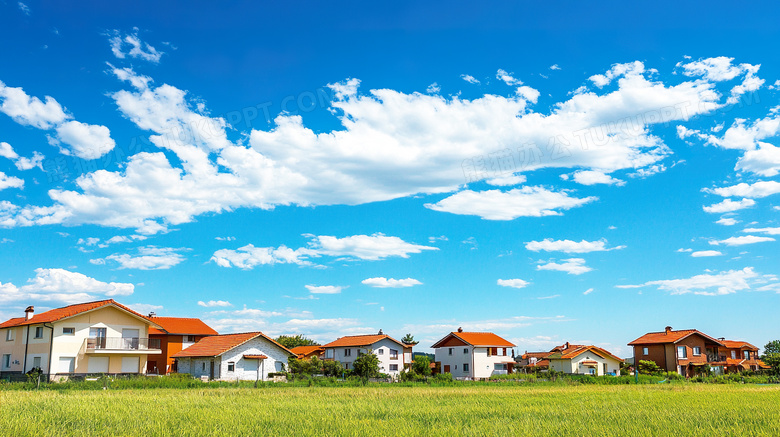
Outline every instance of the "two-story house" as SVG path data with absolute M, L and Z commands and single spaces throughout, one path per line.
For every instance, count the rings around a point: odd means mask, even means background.
M 464 332 L 460 327 L 457 332 L 452 332 L 431 346 L 435 351 L 435 361 L 443 373 L 451 373 L 455 379 L 483 379 L 494 375 L 512 373 L 515 362 L 513 356 L 513 349 L 515 345 L 493 333 L 485 332 Z
M 412 364 L 412 346 L 401 342 L 385 334 L 381 330 L 375 335 L 359 335 L 342 337 L 330 343 L 323 345 L 324 351 L 324 359 L 338 361 L 347 370 L 353 369 L 353 363 L 357 357 L 364 353 L 371 352 L 377 356 L 379 361 L 379 371 L 397 378 L 403 370 Z
M 758 353 L 759 349 L 746 341 L 734 341 L 723 338 L 718 339 L 724 346 L 717 349 L 714 355 L 707 357 L 711 360 L 710 364 L 713 370 L 717 374 L 732 373 L 737 373 L 744 370 L 749 370 L 756 371 L 769 368 L 765 363 L 758 358 Z
M 35 314 L 33 306 L 26 308 L 24 317 L 14 318 L 0 324 L 0 372 L 21 374 L 37 367 L 51 379 L 62 379 L 75 375 L 102 374 L 145 374 L 148 357 L 161 354 L 159 342 L 148 338 L 149 329 L 161 327 L 135 311 L 110 299 L 99 301 L 72 305 Z
M 147 317 L 162 328 L 150 328 L 149 335 L 150 339 L 155 339 L 159 341 L 162 354 L 149 357 L 147 364 L 147 373 L 154 374 L 166 374 L 177 371 L 176 360 L 171 356 L 185 349 L 207 336 L 219 335 L 216 331 L 197 318 L 159 317 L 152 313 Z
M 675 372 L 686 377 L 695 376 L 703 366 L 711 366 L 712 358 L 719 356 L 719 348 L 727 348 L 723 342 L 694 329 L 684 330 L 674 330 L 668 325 L 663 332 L 654 332 L 646 334 L 627 344 L 633 347 L 634 355 L 634 363 L 638 366 L 642 360 L 655 362 L 662 370 L 669 372 Z

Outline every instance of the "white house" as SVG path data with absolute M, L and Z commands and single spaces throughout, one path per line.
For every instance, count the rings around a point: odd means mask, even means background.
M 431 346 L 435 351 L 435 362 L 439 364 L 442 373 L 451 373 L 455 379 L 483 379 L 494 375 L 512 373 L 514 364 L 513 349 L 515 345 L 493 333 L 481 332 L 464 332 L 460 327 L 457 332 L 452 332 Z
M 324 359 L 339 361 L 345 369 L 351 370 L 355 359 L 361 354 L 371 352 L 377 356 L 379 361 L 379 371 L 397 378 L 402 371 L 412 363 L 412 345 L 403 343 L 385 334 L 380 330 L 379 334 L 373 335 L 367 335 L 345 336 L 323 346 L 325 350 Z
M 572 345 L 567 342 L 563 345 L 553 349 L 546 358 L 549 362 L 549 370 L 554 371 L 563 372 L 569 374 L 585 374 L 597 376 L 611 375 L 620 376 L 620 364 L 624 361 L 604 349 L 595 346 L 577 345 Z
M 36 314 L 32 305 L 25 310 L 25 317 L 13 318 L 0 324 L 0 374 L 23 374 L 34 368 L 39 368 L 52 379 L 63 379 L 69 376 L 95 374 L 141 374 L 145 372 L 148 356 L 162 354 L 158 340 L 149 340 L 149 329 L 161 327 L 138 313 L 110 299 L 72 305 Z
M 250 332 L 248 333 L 228 334 L 205 337 L 183 350 L 172 355 L 177 361 L 177 368 L 179 373 L 187 373 L 199 378 L 204 376 L 214 380 L 243 380 L 264 381 L 269 378 L 268 373 L 284 372 L 289 357 L 295 357 L 295 354 L 261 332 Z

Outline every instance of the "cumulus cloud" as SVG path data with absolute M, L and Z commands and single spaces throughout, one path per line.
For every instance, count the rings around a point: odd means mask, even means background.
M 513 77 L 512 74 L 502 69 L 497 70 L 496 78 L 511 86 L 518 85 L 522 85 L 523 82 Z
M 113 261 L 118 263 L 118 269 L 128 269 L 151 270 L 169 269 L 185 260 L 185 257 L 179 253 L 183 249 L 151 246 L 138 247 L 135 254 L 113 254 L 103 258 L 93 259 L 89 261 L 94 264 L 104 264 L 108 261 Z
M 114 30 L 111 34 L 109 41 L 112 52 L 117 58 L 122 59 L 129 57 L 143 60 L 155 63 L 159 63 L 161 57 L 164 53 L 159 51 L 149 44 L 142 41 L 138 35 L 138 29 L 134 28 L 133 34 L 122 34 L 119 30 Z
M 583 240 L 579 242 L 568 240 L 555 240 L 548 238 L 541 241 L 531 241 L 525 243 L 525 249 L 536 252 L 541 251 L 558 251 L 568 253 L 585 253 L 601 251 L 619 250 L 627 246 L 618 246 L 611 248 L 606 247 L 608 243 L 606 239 L 594 241 Z
M 764 228 L 747 228 L 741 231 L 741 232 L 750 233 L 764 233 L 770 235 L 780 235 L 780 227 L 766 227 Z
M 197 304 L 200 306 L 209 308 L 214 307 L 228 307 L 233 305 L 228 301 L 218 300 L 211 300 L 206 302 L 202 301 L 198 301 Z
M 599 184 L 612 185 L 616 185 L 620 186 L 625 185 L 625 181 L 615 178 L 602 172 L 590 170 L 581 170 L 574 173 L 572 177 L 575 182 L 584 185 L 594 185 Z
M 550 262 L 543 264 L 537 265 L 537 270 L 545 270 L 560 271 L 575 275 L 579 275 L 593 270 L 593 269 L 585 265 L 585 260 L 582 258 L 572 258 L 568 259 L 564 259 L 562 263 Z
M 740 183 L 732 186 L 715 188 L 706 188 L 701 191 L 718 195 L 722 197 L 733 197 L 733 196 L 749 198 L 761 198 L 780 193 L 780 182 L 774 181 L 759 181 L 752 184 Z
M 305 285 L 305 287 L 310 293 L 315 294 L 339 294 L 346 287 L 342 286 L 330 286 L 332 285 L 325 286 Z
M 753 200 L 748 198 L 743 198 L 742 200 L 737 202 L 730 199 L 726 199 L 719 203 L 714 204 L 709 206 L 703 206 L 703 210 L 708 213 L 720 213 L 731 212 L 751 207 L 757 203 Z
M 480 81 L 471 75 L 463 74 L 459 77 L 465 81 L 469 83 L 476 84 L 480 84 Z
M 776 241 L 774 238 L 749 235 L 746 236 L 732 237 L 722 240 L 714 240 L 709 242 L 709 244 L 714 245 L 719 245 L 721 244 L 729 246 L 739 246 L 758 243 L 763 242 Z
M 485 182 L 490 185 L 497 186 L 512 186 L 521 184 L 526 182 L 526 177 L 522 175 L 511 175 L 509 176 L 504 176 L 486 180 Z
M 721 217 L 720 219 L 715 222 L 715 223 L 720 224 L 726 226 L 732 226 L 740 222 L 739 221 L 733 218 L 727 217 Z
M 22 179 L 12 176 L 7 175 L 0 170 L 0 191 L 9 188 L 23 188 L 24 182 Z
M 229 249 L 221 249 L 216 251 L 210 259 L 221 267 L 229 267 L 234 266 L 243 269 L 251 269 L 259 265 L 288 264 L 309 265 L 313 264 L 306 257 L 317 256 L 315 252 L 307 248 L 291 249 L 283 245 L 277 248 L 269 247 L 256 247 L 252 244 L 248 244 L 235 250 Z
M 693 293 L 699 295 L 706 295 L 710 296 L 732 294 L 738 291 L 749 290 L 753 284 L 760 283 L 759 276 L 752 267 L 747 267 L 741 270 L 731 270 L 724 272 L 713 274 L 703 274 L 694 276 L 689 278 L 651 281 L 638 285 L 618 285 L 617 288 L 638 288 L 650 286 L 655 286 L 660 290 L 667 291 L 674 295 Z
M 63 153 L 72 154 L 83 159 L 90 160 L 99 158 L 112 150 L 115 146 L 115 141 L 111 138 L 109 129 L 101 125 L 91 125 L 75 121 L 70 121 L 61 125 L 56 128 L 57 138 L 49 138 L 56 144 L 63 143 L 70 146 L 62 149 Z
M 497 285 L 505 287 L 518 288 L 518 289 L 523 288 L 530 284 L 530 282 L 520 279 L 497 279 Z
M 16 122 L 22 125 L 35 127 L 39 129 L 49 129 L 67 120 L 70 116 L 66 114 L 61 105 L 53 98 L 49 96 L 45 96 L 43 101 L 35 97 L 31 97 L 21 88 L 8 87 L 4 83 L 0 81 L 0 111 L 11 117 Z
M 392 278 L 388 279 L 384 277 L 376 277 L 372 278 L 369 278 L 362 281 L 362 284 L 368 285 L 372 287 L 379 288 L 400 288 L 411 287 L 417 285 L 422 285 L 422 282 L 412 278 L 400 279 L 394 279 Z
M 707 80 L 718 82 L 731 80 L 744 73 L 749 64 L 744 64 L 736 65 L 732 64 L 734 58 L 721 56 L 694 61 L 686 63 L 681 62 L 676 65 L 683 69 L 683 74 L 691 77 L 696 76 L 700 76 Z
M 134 285 L 129 283 L 103 282 L 79 273 L 57 268 L 50 269 L 44 268 L 37 268 L 35 277 L 28 279 L 27 285 L 19 287 L 11 283 L 0 284 L 0 302 L 5 303 L 17 302 L 24 305 L 29 301 L 33 301 L 74 303 L 94 300 L 99 297 L 129 296 L 134 292 Z

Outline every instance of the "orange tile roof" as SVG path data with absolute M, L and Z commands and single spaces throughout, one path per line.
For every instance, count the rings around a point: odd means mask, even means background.
M 154 317 L 149 318 L 163 328 L 163 330 L 155 329 L 150 329 L 149 334 L 155 334 L 159 335 L 170 334 L 193 335 L 219 335 L 216 331 L 197 318 L 160 317 Z
M 485 332 L 452 332 L 433 345 L 432 348 L 436 348 L 441 343 L 445 341 L 450 337 L 453 336 L 472 346 L 479 347 L 515 347 L 515 345 L 493 333 Z
M 722 340 L 721 342 L 726 348 L 733 349 L 741 349 L 745 348 L 756 351 L 759 349 L 748 342 L 742 341 Z
M 699 335 L 719 345 L 723 344 L 716 339 L 694 329 L 690 329 L 686 330 L 672 330 L 668 332 L 665 331 L 648 333 L 627 344 L 630 346 L 634 345 L 653 344 L 675 343 L 691 335 Z
M 375 343 L 384 339 L 388 339 L 404 347 L 409 347 L 409 346 L 387 335 L 381 334 L 375 335 L 365 335 L 345 336 L 322 346 L 323 348 L 344 347 L 352 347 L 367 346 L 375 344 Z
M 39 314 L 35 314 L 30 320 L 26 320 L 25 317 L 13 318 L 1 324 L 0 328 L 38 324 L 55 322 L 67 318 L 72 317 L 85 312 L 111 305 L 116 307 L 142 319 L 144 319 L 154 326 L 157 326 L 155 322 L 123 305 L 120 304 L 112 299 L 70 305 L 65 307 L 53 309 Z
M 226 334 L 204 337 L 196 343 L 172 355 L 173 358 L 196 357 L 216 357 L 254 338 L 261 337 L 271 342 L 292 355 L 294 355 L 292 352 L 261 332 L 249 332 L 247 333 Z
M 245 359 L 251 359 L 264 360 L 268 358 L 266 355 L 255 355 L 247 354 L 242 356 Z
M 295 347 L 290 349 L 290 351 L 296 354 L 299 358 L 303 356 L 311 354 L 315 352 L 320 352 L 324 351 L 324 346 L 314 345 L 312 346 L 301 346 Z
M 564 359 L 569 359 L 574 358 L 586 352 L 592 352 L 604 358 L 611 358 L 623 363 L 623 360 L 604 349 L 596 346 L 588 345 L 570 345 L 570 347 L 566 349 L 561 349 L 559 357 L 551 355 L 549 358 Z

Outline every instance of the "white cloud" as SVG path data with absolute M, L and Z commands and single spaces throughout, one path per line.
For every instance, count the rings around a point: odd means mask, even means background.
M 15 160 L 19 158 L 19 155 L 15 152 L 10 144 L 6 142 L 0 142 L 0 156 L 4 157 L 11 160 Z
M 747 228 L 741 231 L 741 232 L 752 233 L 765 233 L 769 235 L 780 235 L 780 227 L 766 227 L 764 228 Z
M 362 281 L 362 284 L 368 285 L 372 287 L 379 288 L 400 288 L 411 287 L 417 285 L 422 285 L 422 282 L 412 278 L 400 279 L 395 279 L 391 278 L 389 279 L 382 277 L 376 277 L 372 278 L 369 278 Z
M 729 246 L 739 246 L 758 243 L 762 242 L 777 241 L 773 238 L 769 237 L 764 237 L 749 235 L 745 236 L 733 237 L 723 240 L 714 240 L 709 242 L 709 244 L 714 245 L 718 245 L 723 244 Z
M 599 74 L 591 76 L 589 80 L 594 83 L 597 87 L 601 88 L 609 84 L 613 80 L 624 76 L 629 77 L 640 75 L 645 71 L 644 65 L 638 61 L 632 62 L 634 63 L 615 64 L 604 74 Z
M 748 198 L 744 198 L 738 202 L 733 201 L 730 199 L 726 199 L 719 203 L 708 206 L 703 206 L 703 210 L 708 213 L 720 213 L 731 212 L 747 208 L 754 206 L 756 202 L 753 200 Z
M 30 14 L 30 10 L 29 6 L 24 3 L 20 1 L 19 3 L 18 1 L 18 7 L 24 14 L 29 16 Z
M 364 260 L 380 260 L 390 257 L 396 257 L 408 258 L 410 254 L 414 254 L 430 250 L 439 250 L 435 247 L 419 245 L 407 242 L 395 236 L 386 236 L 380 233 L 369 235 L 357 235 L 341 238 L 330 236 L 309 236 L 313 239 L 308 244 L 311 249 L 322 255 L 335 256 L 346 256 Z
M 679 248 L 681 249 L 676 250 L 676 252 L 681 253 L 693 252 L 693 250 L 688 248 L 689 249 L 683 248 Z
M 590 288 L 588 289 L 582 293 L 584 294 L 582 295 L 587 295 L 591 294 L 594 290 L 594 288 Z
M 625 246 L 618 246 L 611 248 L 607 248 L 607 239 L 603 239 L 596 241 L 588 241 L 584 240 L 577 242 L 570 240 L 555 240 L 548 238 L 541 241 L 531 241 L 525 243 L 525 249 L 536 252 L 541 251 L 559 251 L 567 253 L 587 253 L 591 252 L 617 250 L 625 248 Z
M 516 89 L 516 95 L 532 103 L 537 103 L 540 93 L 539 91 L 531 87 L 527 86 L 521 86 Z
M 202 301 L 198 301 L 197 303 L 199 306 L 211 308 L 209 307 L 228 307 L 233 305 L 228 301 L 218 300 L 211 300 L 206 302 Z
M 113 254 L 101 259 L 89 260 L 94 264 L 103 264 L 107 261 L 116 261 L 119 265 L 118 269 L 128 269 L 151 270 L 169 269 L 185 260 L 184 256 L 178 253 L 181 249 L 151 246 L 147 246 L 137 248 L 137 255 L 123 254 Z
M 511 86 L 518 85 L 522 85 L 523 82 L 513 77 L 512 74 L 502 69 L 497 70 L 496 78 Z
M 63 150 L 63 153 L 72 154 L 83 159 L 90 160 L 99 158 L 112 150 L 115 146 L 115 141 L 111 138 L 109 129 L 101 125 L 91 125 L 75 121 L 70 121 L 61 125 L 56 128 L 57 136 L 53 141 L 65 143 L 70 147 Z
M 325 286 L 305 285 L 305 287 L 310 293 L 315 294 L 339 294 L 346 287 L 340 286 Z
M 557 65 L 559 64 L 554 64 L 549 67 L 550 70 L 561 70 L 561 68 Z
M 692 258 L 693 257 L 709 257 L 720 256 L 724 255 L 719 251 L 711 250 L 707 250 L 705 251 L 698 251 L 691 253 Z
M 549 262 L 546 264 L 537 265 L 537 270 L 547 270 L 560 271 L 575 275 L 579 275 L 593 270 L 593 269 L 585 265 L 585 260 L 581 258 L 562 259 L 563 263 Z
M 441 87 L 435 82 L 431 84 L 426 88 L 426 92 L 430 94 L 437 94 L 441 91 Z
M 132 58 L 140 59 L 154 63 L 159 63 L 161 57 L 164 53 L 157 50 L 152 46 L 140 40 L 138 36 L 138 30 L 136 27 L 133 34 L 126 34 L 123 36 L 118 30 L 114 30 L 109 40 L 113 54 L 119 59 L 123 59 L 128 56 Z
M 732 226 L 740 222 L 740 221 L 733 218 L 727 217 L 721 217 L 720 219 L 715 222 L 715 223 L 720 224 L 726 226 Z
M 21 179 L 13 176 L 9 176 L 4 173 L 0 170 L 0 191 L 9 188 L 23 188 L 25 182 Z
M 745 72 L 744 66 L 750 64 L 733 65 L 732 62 L 734 58 L 730 58 L 722 56 L 712 58 L 702 59 L 684 64 L 681 62 L 676 65 L 683 68 L 683 74 L 690 77 L 695 76 L 702 76 L 704 79 L 717 82 L 730 80 L 735 78 Z
M 578 198 L 569 196 L 565 191 L 554 192 L 542 187 L 533 187 L 526 186 L 505 192 L 497 190 L 492 190 L 477 192 L 470 190 L 465 190 L 444 199 L 434 204 L 425 204 L 426 207 L 432 210 L 464 215 L 476 215 L 488 220 L 511 220 L 521 217 L 538 217 L 563 214 L 559 210 L 567 210 L 597 200 L 597 197 Z
M 512 186 L 521 184 L 526 182 L 526 176 L 522 175 L 511 175 L 509 176 L 504 176 L 486 180 L 485 182 L 490 185 L 497 186 Z
M 35 277 L 28 279 L 27 285 L 18 287 L 11 283 L 0 284 L 0 303 L 18 302 L 24 304 L 30 300 L 47 302 L 54 301 L 69 303 L 74 303 L 95 300 L 97 295 L 109 297 L 131 295 L 134 291 L 134 285 L 129 283 L 103 282 L 79 273 L 57 268 L 51 269 L 37 268 Z
M 690 278 L 680 279 L 663 280 L 649 281 L 640 285 L 619 285 L 618 288 L 638 288 L 650 286 L 657 286 L 658 290 L 669 291 L 671 294 L 676 295 L 692 293 L 700 295 L 722 295 L 734 293 L 738 291 L 747 290 L 751 289 L 751 283 L 755 283 L 759 275 L 755 273 L 752 267 L 747 267 L 741 270 L 732 270 L 715 274 L 703 274 L 694 276 Z
M 70 118 L 56 100 L 49 96 L 45 96 L 44 101 L 26 94 L 22 88 L 7 87 L 4 83 L 0 81 L 0 111 L 11 117 L 16 122 L 23 125 L 31 126 L 41 129 L 49 129 L 61 123 Z
M 235 241 L 236 239 L 235 237 L 229 236 L 227 237 L 215 237 L 216 240 L 221 241 Z
M 530 282 L 520 279 L 497 279 L 497 285 L 501 286 L 506 287 L 519 288 L 517 289 L 523 288 L 530 284 Z
M 620 186 L 625 185 L 625 181 L 611 177 L 611 176 L 598 171 L 586 170 L 581 170 L 573 173 L 573 180 L 578 183 L 584 185 L 590 185 L 601 184 L 612 185 L 614 184 Z
M 750 198 L 761 198 L 780 193 L 780 182 L 772 181 L 760 181 L 752 184 L 740 183 L 732 186 L 709 189 L 707 188 L 701 190 L 708 193 L 716 194 L 722 197 L 732 197 L 734 196 Z
M 768 143 L 758 142 L 758 147 L 754 150 L 747 150 L 744 154 L 737 162 L 736 169 L 742 171 L 748 171 L 760 176 L 771 177 L 780 174 L 780 148 Z
M 474 84 L 480 84 L 480 81 L 471 75 L 463 74 L 459 77 L 465 81 Z
M 310 265 L 312 264 L 305 258 L 318 255 L 312 250 L 305 248 L 301 248 L 294 250 L 283 245 L 277 248 L 269 247 L 256 247 L 252 244 L 248 244 L 235 250 L 227 249 L 220 249 L 215 252 L 210 260 L 222 267 L 229 267 L 234 266 L 243 269 L 251 269 L 259 265 L 287 264 Z

